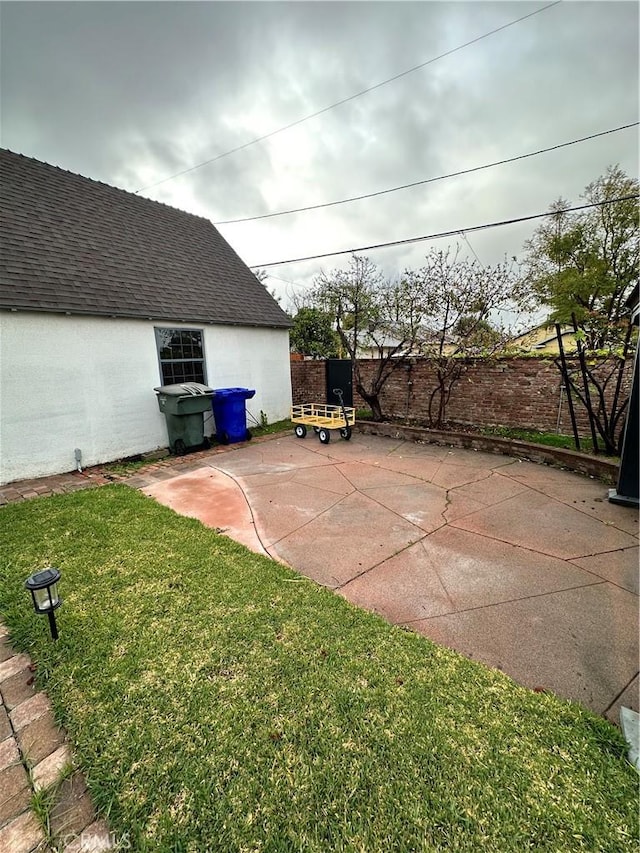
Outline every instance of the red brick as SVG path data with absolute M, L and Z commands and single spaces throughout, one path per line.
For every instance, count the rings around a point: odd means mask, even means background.
M 27 666 L 12 676 L 3 681 L 0 687 L 5 705 L 9 711 L 34 695 L 37 691 L 34 681 L 34 675 L 31 669 Z
M 8 737 L 12 734 L 12 730 L 7 713 L 6 708 L 0 705 L 0 740 L 3 740 Z
M 512 358 L 508 359 L 471 359 L 464 363 L 462 376 L 454 387 L 446 412 L 446 419 L 454 423 L 478 426 L 506 426 L 556 432 L 560 397 L 561 375 L 551 358 Z M 381 394 L 382 407 L 387 417 L 408 418 L 420 423 L 428 422 L 428 397 L 435 385 L 433 364 L 427 359 L 412 359 L 410 372 L 406 366 L 399 367 L 390 377 Z M 321 361 L 291 362 L 292 393 L 294 403 L 316 401 L 323 402 L 326 398 L 325 362 Z M 589 435 L 586 413 L 579 401 L 575 401 L 579 430 L 582 435 Z M 572 434 L 566 399 L 563 395 L 560 426 L 563 433 Z M 378 366 L 377 360 L 360 361 L 361 371 L 366 380 Z M 624 393 L 629 393 L 632 366 L 629 361 L 623 385 Z M 366 409 L 366 404 L 354 390 L 354 406 Z
M 81 773 L 76 772 L 62 782 L 56 793 L 55 802 L 50 813 L 51 829 L 54 837 L 77 835 L 96 820 L 96 814 L 89 795 L 84 777 Z
M 65 738 L 64 733 L 55 723 L 52 712 L 48 711 L 43 716 L 26 726 L 18 733 L 17 738 L 21 751 L 31 766 L 36 765 L 63 744 Z
M 32 769 L 32 779 L 34 790 L 39 791 L 48 788 L 57 782 L 62 774 L 71 762 L 71 754 L 68 745 L 65 743 L 44 759 Z
M 34 851 L 46 850 L 44 835 L 35 815 L 31 812 L 26 812 L 0 829 L 0 850 L 15 853 L 30 853 Z
M 19 731 L 48 712 L 51 706 L 48 697 L 43 693 L 36 693 L 36 694 L 18 705 L 10 712 L 10 718 L 15 732 Z
M 0 740 L 0 770 L 4 770 L 12 765 L 20 762 L 20 756 L 14 737 L 7 737 L 3 740 Z
M 6 637 L 0 638 L 0 662 L 3 662 L 7 660 L 15 654 L 14 650 L 9 641 Z
M 4 697 L 4 682 L 16 674 L 28 668 L 31 662 L 29 658 L 25 655 L 19 654 L 20 655 L 15 655 L 0 664 L 0 688 L 1 689 Z
M 78 837 L 64 847 L 64 853 L 92 853 L 92 851 L 107 851 L 115 848 L 120 849 L 117 845 L 117 840 L 109 830 L 107 823 L 103 820 L 98 820 L 93 823 L 84 829 Z M 125 842 L 124 849 L 128 846 Z
M 28 807 L 31 800 L 31 790 L 26 772 L 22 764 L 18 762 L 0 771 L 0 825 L 20 814 L 24 809 Z

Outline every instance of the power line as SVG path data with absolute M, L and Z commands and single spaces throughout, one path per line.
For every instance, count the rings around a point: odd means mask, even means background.
M 257 267 L 263 268 L 307 261 L 348 254 L 353 254 L 366 251 L 400 245 L 410 244 L 428 240 L 433 240 L 458 235 L 464 232 L 469 233 L 533 220 L 558 215 L 558 210 L 527 216 L 493 222 L 475 226 L 454 229 L 433 234 L 348 249 L 274 262 L 248 265 L 253 268 Z M 640 193 L 625 196 L 594 203 L 563 209 L 561 213 L 569 213 L 607 205 L 623 201 L 640 198 Z
M 233 154 L 272 137 L 355 99 L 371 92 L 457 52 L 486 38 L 560 4 L 563 0 L 556 0 L 541 8 L 498 27 L 428 60 L 347 97 L 342 99 L 303 117 L 243 144 L 160 180 L 135 190 L 136 194 L 155 187 Z
M 378 196 L 459 176 L 464 175 L 529 158 L 542 154 L 557 150 L 637 126 L 640 122 L 635 122 L 586 136 L 528 153 L 482 165 L 390 188 L 362 195 L 349 197 L 344 199 L 256 216 L 225 220 L 214 222 L 214 226 L 221 225 L 239 223 L 258 220 L 335 206 Z

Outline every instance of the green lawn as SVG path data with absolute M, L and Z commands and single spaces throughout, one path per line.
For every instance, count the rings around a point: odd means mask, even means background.
M 576 449 L 573 435 L 566 435 L 553 432 L 546 432 L 506 427 L 486 427 L 481 429 L 481 433 L 485 435 L 503 437 L 515 439 L 531 443 L 573 450 Z M 580 442 L 581 448 L 581 452 L 588 453 L 593 453 L 593 441 L 589 438 L 581 437 Z
M 3 540 L 0 574 L 0 608 L 18 647 L 31 653 L 61 721 L 67 729 L 96 803 L 118 836 L 126 833 L 134 850 L 152 853 L 266 851 L 382 853 L 418 851 L 631 850 L 638 835 L 637 773 L 624 761 L 625 745 L 617 729 L 579 706 L 517 686 L 509 678 L 355 608 L 336 595 L 122 485 L 14 504 L 0 510 Z M 35 617 L 22 580 L 48 563 L 61 568 L 60 640 L 50 642 L 46 619 Z

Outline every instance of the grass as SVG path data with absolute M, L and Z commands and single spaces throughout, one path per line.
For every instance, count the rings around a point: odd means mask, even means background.
M 251 424 L 249 427 L 253 437 L 257 437 L 287 431 L 292 429 L 293 425 L 289 419 L 285 419 L 277 422 L 262 424 Z
M 416 851 L 631 850 L 638 835 L 637 776 L 625 760 L 626 745 L 617 729 L 578 705 L 522 688 L 503 675 L 356 608 L 326 589 L 121 485 L 10 505 L 0 510 L 4 543 L 0 573 L 0 608 L 16 645 L 34 657 L 40 686 L 46 687 L 59 719 L 67 729 L 95 801 L 116 836 L 126 837 L 132 850 L 165 853 L 213 851 L 407 853 Z M 34 615 L 22 581 L 33 571 L 51 563 L 62 570 L 58 643 L 50 642 L 46 621 Z
M 504 427 L 484 427 L 480 431 L 484 435 L 505 437 L 542 445 L 575 450 L 575 442 L 573 436 L 547 432 Z M 592 440 L 581 436 L 580 443 L 582 452 L 593 453 L 593 445 Z
M 482 435 L 510 438 L 537 444 L 575 450 L 575 443 L 573 435 L 565 435 L 556 433 L 501 426 L 493 427 L 478 427 L 472 428 Z M 580 438 L 581 451 L 587 453 L 593 453 L 593 444 L 591 439 L 584 436 Z M 357 410 L 356 415 L 357 419 L 371 420 L 372 414 L 369 409 Z M 443 430 L 449 428 L 456 432 L 456 424 L 443 427 Z M 471 428 L 467 424 L 457 429 L 467 430 Z
M 124 476 L 133 475 L 150 464 L 152 464 L 152 460 L 148 458 L 134 458 L 130 459 L 125 459 L 103 465 L 104 470 L 108 473 Z

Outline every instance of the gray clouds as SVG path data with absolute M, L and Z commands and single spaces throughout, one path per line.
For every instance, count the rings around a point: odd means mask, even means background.
M 2 4 L 2 146 L 130 190 L 155 182 L 324 107 L 540 7 L 538 3 L 270 3 L 49 3 Z M 259 214 L 364 193 L 508 157 L 638 119 L 638 8 L 636 3 L 566 2 L 279 135 L 142 193 L 147 196 L 215 220 Z M 221 226 L 220 230 L 248 264 L 403 238 L 541 211 L 561 194 L 575 201 L 585 185 L 615 162 L 634 175 L 637 169 L 637 132 L 625 132 L 526 161 L 350 205 L 245 224 Z M 473 235 L 472 244 L 485 263 L 518 253 L 532 226 L 513 227 Z M 427 244 L 371 253 L 391 276 L 408 264 L 419 266 Z M 340 265 L 337 260 L 276 268 L 273 274 L 305 284 L 319 268 Z M 281 293 L 286 285 L 271 281 Z

